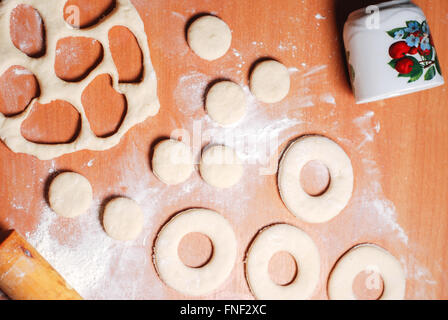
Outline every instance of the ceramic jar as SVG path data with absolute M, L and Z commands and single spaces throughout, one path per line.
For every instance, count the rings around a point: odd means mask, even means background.
M 358 10 L 350 14 L 344 28 L 344 40 L 350 77 L 357 104 L 370 102 L 407 94 L 443 85 L 444 81 L 429 26 L 423 11 L 409 0 L 396 0 Z

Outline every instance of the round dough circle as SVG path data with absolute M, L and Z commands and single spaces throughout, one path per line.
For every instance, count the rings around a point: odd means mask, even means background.
M 232 37 L 231 30 L 225 22 L 214 16 L 208 15 L 199 18 L 192 23 L 188 30 L 187 40 L 190 47 L 200 58 L 211 61 L 224 56 L 231 46 Z
M 399 261 L 386 250 L 375 245 L 369 244 L 365 244 L 354 247 L 342 256 L 336 264 L 329 277 L 328 284 L 328 294 L 330 299 L 339 300 L 355 300 L 356 298 L 352 288 L 354 280 L 359 273 L 365 271 L 374 271 L 379 273 L 383 280 L 384 286 L 384 290 L 380 300 L 393 300 L 404 299 L 405 294 L 406 280 L 405 273 Z
M 82 175 L 72 172 L 66 172 L 58 175 L 50 184 L 48 197 L 50 206 L 54 212 L 63 217 L 70 218 L 74 218 L 87 212 L 92 202 L 93 196 L 92 188 L 90 182 Z
M 353 170 L 350 159 L 342 148 L 337 144 L 328 138 L 320 136 L 304 136 L 295 141 L 291 145 L 285 152 L 280 163 L 278 177 L 279 190 L 284 203 L 293 214 L 307 222 L 312 223 L 321 223 L 329 221 L 340 213 L 348 203 L 352 194 L 354 181 Z M 309 162 L 314 160 L 318 160 L 327 166 L 330 173 L 331 181 L 326 192 L 320 196 L 314 197 L 306 193 L 301 184 L 300 179 L 300 174 L 303 167 Z
M 221 81 L 212 86 L 210 90 L 208 91 L 206 99 L 206 110 L 211 118 L 218 123 L 224 126 L 235 124 L 245 116 L 247 105 L 245 94 L 242 88 L 234 82 L 228 81 Z
M 243 174 L 243 165 L 235 151 L 231 148 L 224 146 L 218 145 L 210 147 L 203 152 L 200 164 L 200 173 L 202 177 L 208 184 L 217 188 L 229 188 L 237 184 L 240 180 Z
M 319 280 L 320 272 L 320 257 L 318 249 L 313 240 L 303 231 L 293 226 L 286 224 L 279 224 L 267 228 L 261 231 L 254 240 L 247 254 L 246 269 L 246 276 L 248 284 L 253 294 L 257 299 L 268 300 L 300 300 L 310 298 L 314 292 Z M 269 262 L 273 255 L 280 251 L 285 251 L 292 255 L 295 259 L 298 267 L 298 274 L 291 284 L 284 286 L 278 285 L 272 281 L 268 271 L 269 266 Z
M 257 64 L 250 77 L 250 88 L 255 97 L 262 102 L 269 103 L 275 103 L 281 101 L 288 95 L 290 88 L 290 76 L 287 68 L 282 64 L 274 60 L 268 60 Z
M 237 253 L 237 243 L 235 234 L 229 222 L 219 214 L 213 211 L 204 209 L 192 209 L 183 212 L 177 215 L 166 224 L 159 233 L 156 240 L 154 250 L 154 260 L 155 266 L 160 277 L 167 285 L 184 294 L 195 296 L 203 295 L 211 292 L 220 286 L 229 276 L 235 264 Z M 197 232 L 206 235 L 211 241 L 213 245 L 213 255 L 209 262 L 201 268 L 191 268 L 184 265 L 180 259 L 177 251 L 180 242 L 184 236 L 193 232 Z
M 138 237 L 142 230 L 144 222 L 144 216 L 142 210 L 136 202 L 130 199 L 119 197 L 121 198 L 116 198 L 107 203 L 104 211 L 103 220 L 103 225 L 106 232 L 109 236 L 115 239 L 124 241 L 133 240 Z
M 194 169 L 193 158 L 189 147 L 185 144 L 179 141 L 171 139 L 167 139 L 157 144 L 154 150 L 152 161 L 152 166 L 154 174 L 163 182 L 169 185 L 174 185 L 179 184 L 187 180 L 191 175 Z

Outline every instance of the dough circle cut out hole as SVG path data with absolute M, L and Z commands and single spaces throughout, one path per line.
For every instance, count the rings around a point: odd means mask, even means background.
M 242 88 L 237 84 L 231 81 L 220 81 L 211 87 L 207 94 L 205 106 L 208 114 L 214 121 L 223 126 L 228 126 L 236 123 L 244 117 L 246 113 L 247 104 L 245 94 Z
M 206 15 L 195 20 L 189 27 L 187 33 L 187 40 L 190 47 L 200 58 L 211 61 L 218 59 L 225 55 L 231 46 L 232 36 L 231 31 L 227 24 L 216 16 Z
M 320 272 L 320 257 L 318 249 L 313 240 L 303 231 L 296 227 L 286 224 L 278 224 L 263 229 L 256 237 L 248 250 L 246 262 L 246 278 L 249 286 L 255 298 L 265 300 L 298 300 L 310 298 L 316 289 L 319 280 Z M 293 257 L 297 264 L 298 273 L 294 280 L 286 286 L 282 286 L 275 283 L 271 278 L 269 272 L 269 264 L 271 257 L 279 251 L 286 251 Z
M 241 161 L 236 153 L 232 148 L 220 145 L 208 147 L 203 153 L 200 163 L 200 173 L 205 182 L 214 187 L 222 189 L 229 188 L 237 184 L 243 175 L 244 170 L 242 161 Z
M 212 256 L 213 252 L 213 246 L 211 241 L 206 235 L 199 233 L 195 232 L 187 234 L 183 237 L 179 244 L 178 251 L 179 256 L 182 262 L 187 266 L 193 268 L 200 268 L 206 265 L 210 260 Z
M 178 214 L 167 223 L 158 234 L 154 247 L 154 263 L 160 279 L 172 288 L 183 294 L 194 296 L 204 295 L 210 293 L 217 288 L 227 279 L 234 267 L 237 255 L 237 243 L 235 234 L 229 222 L 219 214 L 211 210 L 203 209 L 191 209 Z M 201 233 L 208 237 L 213 245 L 213 255 L 209 262 L 201 268 L 192 268 L 185 265 L 181 260 L 178 253 L 179 244 L 185 235 L 196 232 Z
M 297 263 L 292 255 L 285 251 L 279 251 L 273 255 L 269 262 L 269 273 L 272 281 L 278 285 L 282 286 L 286 286 L 292 283 L 298 275 Z
M 323 194 L 328 189 L 331 179 L 331 177 L 328 169 L 321 161 L 313 160 L 304 165 L 300 173 L 300 179 L 302 187 L 306 193 L 312 196 L 319 196 Z
M 365 272 L 371 273 L 373 272 L 379 274 L 383 282 L 383 288 L 380 300 L 395 300 L 404 299 L 406 283 L 406 276 L 401 264 L 394 256 L 384 249 L 372 244 L 364 244 L 356 246 L 343 255 L 336 264 L 330 274 L 328 282 L 328 295 L 330 299 L 339 300 L 353 300 L 357 299 L 353 287 L 354 282 L 360 273 Z M 378 286 L 378 281 L 373 285 Z
M 158 143 L 154 149 L 154 153 L 152 159 L 152 168 L 155 175 L 164 183 L 170 185 L 176 185 L 186 181 L 191 175 L 194 169 L 193 160 L 190 148 L 185 143 L 171 139 L 165 140 Z
M 250 79 L 250 85 L 251 91 L 258 100 L 265 103 L 274 103 L 279 102 L 285 98 L 288 94 L 290 89 L 290 77 L 288 69 L 284 65 L 277 61 L 273 60 L 267 60 L 257 64 L 251 74 Z
M 144 222 L 144 216 L 142 211 L 138 204 L 133 200 L 126 198 L 120 197 L 109 201 L 105 207 L 103 215 L 103 226 L 107 234 L 114 239 L 118 240 L 127 241 L 133 240 L 138 237 L 142 230 Z
M 359 273 L 355 278 L 352 285 L 354 294 L 357 300 L 376 300 L 380 299 L 383 293 L 384 287 L 384 283 L 381 275 L 373 270 L 368 271 L 363 271 Z
M 279 191 L 282 199 L 287 208 L 296 216 L 309 223 L 324 223 L 336 217 L 345 207 L 349 201 L 352 195 L 354 181 L 352 165 L 350 159 L 342 148 L 337 144 L 328 138 L 321 136 L 303 136 L 291 144 L 285 152 L 280 163 L 278 177 L 278 181 Z M 331 178 L 328 187 L 324 193 L 318 197 L 311 196 L 306 192 L 302 186 L 300 177 L 302 169 L 306 164 L 314 160 L 318 160 L 327 167 Z
M 51 209 L 60 216 L 68 218 L 74 218 L 87 212 L 92 202 L 93 196 L 92 188 L 90 182 L 83 176 L 77 173 L 71 172 L 65 172 L 56 176 L 52 181 L 49 188 L 48 198 Z

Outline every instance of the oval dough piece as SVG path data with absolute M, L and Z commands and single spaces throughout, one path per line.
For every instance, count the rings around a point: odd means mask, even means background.
M 48 194 L 50 206 L 54 212 L 61 216 L 68 218 L 74 218 L 87 212 L 92 202 L 93 194 L 90 182 L 82 175 L 72 172 L 66 172 L 58 175 L 51 183 L 49 189 L 49 194 Z
M 253 94 L 259 101 L 267 103 L 274 103 L 279 102 L 285 98 L 288 94 L 290 89 L 290 76 L 287 68 L 282 64 L 274 60 L 268 60 L 257 64 L 251 75 L 250 82 L 250 87 Z
M 207 294 L 218 288 L 229 276 L 235 264 L 237 255 L 237 243 L 235 234 L 229 222 L 219 214 L 213 211 L 204 209 L 192 209 L 183 212 L 177 215 L 166 224 L 159 233 L 155 242 L 154 251 L 154 263 L 160 278 L 169 286 L 183 294 L 195 296 Z M 185 235 L 194 232 L 201 233 L 207 236 L 211 241 L 213 245 L 213 254 L 209 262 L 200 268 L 191 268 L 183 264 L 178 255 L 178 247 L 180 242 Z
M 330 299 L 339 300 L 355 300 L 356 298 L 353 288 L 353 283 L 357 275 L 364 271 L 374 271 L 379 274 L 382 278 L 384 286 L 384 290 L 380 300 L 393 300 L 404 299 L 406 286 L 406 275 L 399 261 L 386 250 L 375 245 L 369 244 L 363 244 L 355 247 L 351 249 L 340 258 L 333 269 L 329 277 L 328 284 L 328 294 Z
M 224 56 L 229 49 L 231 45 L 232 36 L 231 31 L 227 24 L 223 21 L 215 16 L 208 15 L 199 18 L 192 23 L 188 30 L 187 37 L 189 46 L 200 58 L 211 61 Z
M 224 126 L 235 124 L 245 116 L 247 105 L 245 94 L 242 88 L 234 82 L 228 81 L 222 81 L 212 86 L 210 90 L 208 91 L 206 99 L 206 110 L 211 118 L 218 123 Z
M 152 168 L 155 175 L 163 182 L 169 185 L 174 185 L 179 184 L 187 180 L 191 175 L 194 169 L 193 162 L 193 158 L 189 147 L 185 144 L 177 140 L 169 139 L 170 140 L 165 140 L 157 144 L 154 150 L 152 161 Z
M 208 184 L 217 188 L 229 188 L 237 184 L 240 180 L 243 174 L 243 165 L 235 151 L 231 148 L 224 146 L 218 145 L 210 147 L 204 151 L 200 164 L 200 173 L 202 177 Z
M 107 203 L 104 211 L 103 220 L 103 225 L 106 232 L 109 236 L 115 239 L 124 241 L 133 240 L 140 234 L 144 223 L 144 216 L 142 210 L 136 202 L 130 199 L 119 197 L 121 198 L 116 198 Z
M 320 271 L 320 257 L 318 249 L 313 240 L 303 231 L 293 226 L 286 224 L 279 224 L 267 228 L 261 231 L 254 240 L 248 251 L 246 265 L 246 277 L 250 288 L 255 298 L 265 300 L 298 300 L 307 299 L 311 297 L 315 290 L 319 281 Z M 296 261 L 298 272 L 296 277 L 290 284 L 285 286 L 279 285 L 273 282 L 269 274 L 269 262 L 273 255 L 282 251 L 287 251 Z
M 329 221 L 339 214 L 345 207 L 349 201 L 352 195 L 354 181 L 353 170 L 350 159 L 342 148 L 337 144 L 328 138 L 320 136 L 304 136 L 295 141 L 291 145 L 285 152 L 280 163 L 278 177 L 278 185 L 282 200 L 289 210 L 296 216 L 310 223 L 321 223 Z M 303 167 L 309 162 L 314 160 L 318 160 L 328 168 L 330 175 L 330 183 L 327 189 L 322 195 L 314 197 L 305 192 L 301 184 L 300 175 Z

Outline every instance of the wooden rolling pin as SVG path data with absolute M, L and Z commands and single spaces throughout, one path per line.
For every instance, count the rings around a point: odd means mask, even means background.
M 9 298 L 16 300 L 81 300 L 82 298 L 75 290 L 70 287 L 62 277 L 20 234 L 13 230 L 7 232 L 0 237 L 0 290 L 4 292 Z

